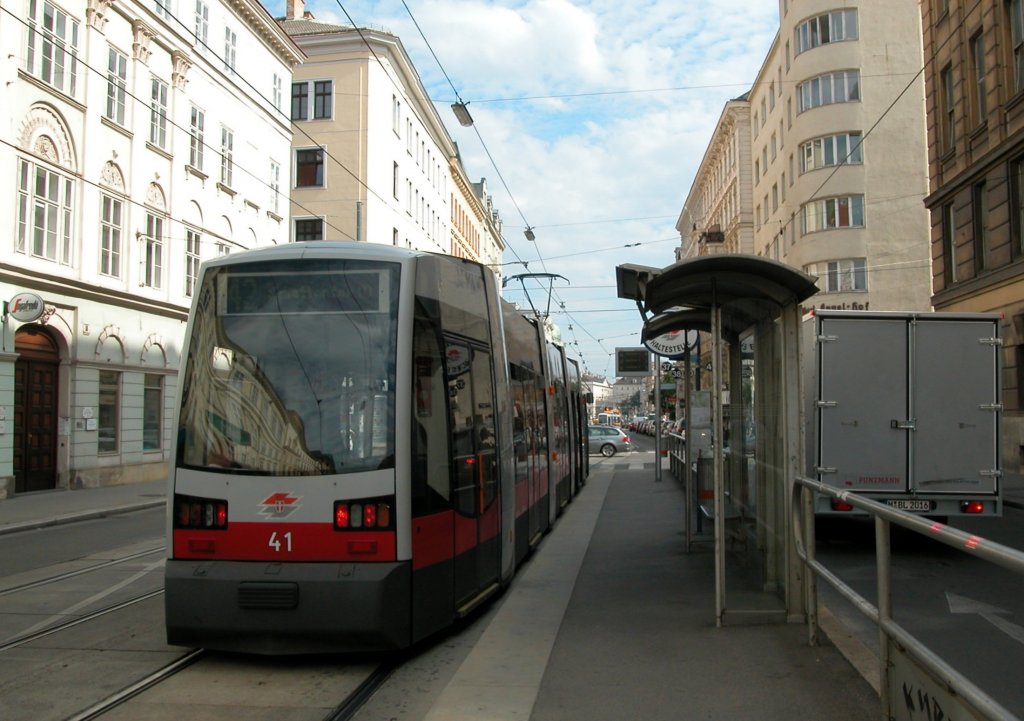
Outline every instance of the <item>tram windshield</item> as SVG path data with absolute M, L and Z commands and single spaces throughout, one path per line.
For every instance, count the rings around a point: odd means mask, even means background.
M 178 465 L 228 473 L 272 475 L 314 475 L 363 471 L 394 466 L 394 402 L 399 265 L 385 262 L 309 258 L 229 265 L 210 269 L 204 276 L 191 325 L 191 337 L 181 392 Z

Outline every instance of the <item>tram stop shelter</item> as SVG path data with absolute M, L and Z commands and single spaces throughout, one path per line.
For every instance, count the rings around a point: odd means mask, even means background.
M 709 514 L 713 522 L 717 624 L 802 620 L 806 611 L 806 580 L 794 552 L 793 523 L 787 510 L 794 476 L 803 472 L 804 447 L 800 373 L 800 303 L 817 292 L 816 278 L 779 262 L 755 256 L 723 253 L 686 259 L 660 269 L 628 263 L 616 267 L 618 297 L 636 301 L 644 322 L 641 338 L 649 349 L 652 341 L 671 332 L 705 333 L 700 360 L 711 368 L 711 465 L 713 469 L 713 504 L 688 503 L 687 538 L 697 513 Z M 686 451 L 687 498 L 693 498 L 692 470 L 694 462 Z M 688 370 L 684 375 L 687 385 L 692 382 Z

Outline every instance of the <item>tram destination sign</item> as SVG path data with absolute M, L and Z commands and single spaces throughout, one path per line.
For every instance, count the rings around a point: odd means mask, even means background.
M 651 375 L 651 352 L 646 348 L 616 348 L 616 377 L 645 377 Z

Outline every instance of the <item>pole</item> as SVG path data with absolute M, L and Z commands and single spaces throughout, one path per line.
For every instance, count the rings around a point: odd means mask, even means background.
M 661 456 L 661 394 L 660 390 L 661 382 L 661 371 L 659 359 L 656 357 L 654 365 L 654 377 L 655 387 L 654 391 L 655 399 L 655 451 L 656 455 L 655 472 L 655 481 L 659 483 L 662 479 Z

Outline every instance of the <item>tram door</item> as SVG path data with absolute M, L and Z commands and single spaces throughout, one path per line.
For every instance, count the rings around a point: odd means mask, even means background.
M 42 326 L 25 326 L 16 334 L 16 350 L 19 355 L 15 368 L 14 437 L 13 459 L 16 493 L 56 488 L 57 472 L 57 408 L 59 353 L 55 341 Z
M 450 413 L 452 425 L 453 495 L 455 510 L 455 560 L 454 577 L 456 608 L 466 607 L 483 590 L 499 579 L 501 523 L 498 483 L 497 437 L 495 425 L 492 356 L 488 350 L 461 340 L 449 340 L 446 349 Z

